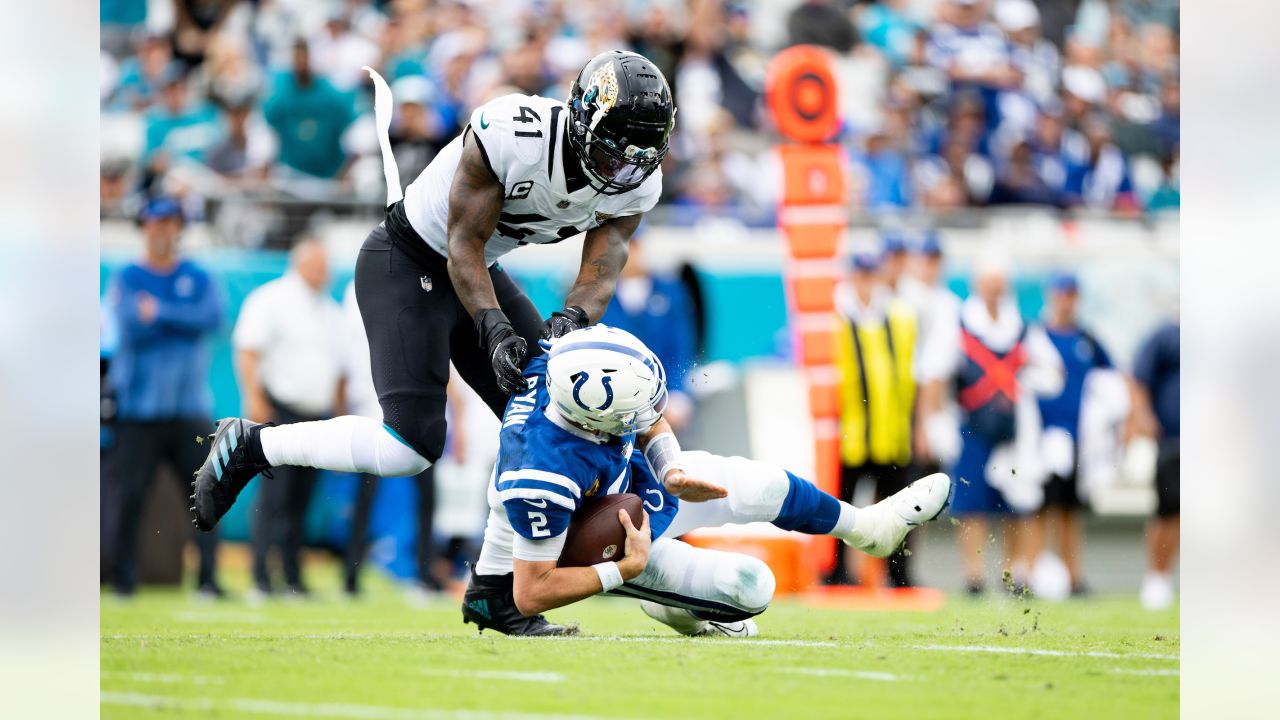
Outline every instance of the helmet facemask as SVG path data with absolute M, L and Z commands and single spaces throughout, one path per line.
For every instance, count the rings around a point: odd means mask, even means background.
M 669 147 L 669 136 L 674 124 L 675 109 L 670 100 L 670 92 L 657 69 L 645 59 L 631 53 L 605 53 L 590 62 L 574 82 L 568 102 L 570 118 L 568 140 L 590 185 L 600 194 L 613 195 L 638 188 L 660 165 Z M 635 71 L 623 69 L 626 89 L 620 86 L 618 68 L 623 60 L 637 64 Z

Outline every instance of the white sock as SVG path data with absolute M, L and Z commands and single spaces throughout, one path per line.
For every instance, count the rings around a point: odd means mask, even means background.
M 259 431 L 264 457 L 273 466 L 285 465 L 311 467 L 338 471 L 366 473 L 383 477 L 415 476 L 429 467 L 432 463 L 395 437 L 378 421 L 365 417 L 348 415 L 322 421 L 304 422 L 263 428 Z
M 857 517 L 859 510 L 852 505 L 846 502 L 840 501 L 840 514 L 833 528 L 826 534 L 842 539 L 846 537 L 855 529 Z

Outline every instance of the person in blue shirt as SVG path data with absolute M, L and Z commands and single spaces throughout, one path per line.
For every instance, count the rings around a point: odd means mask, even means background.
M 171 64 L 160 77 L 157 101 L 145 115 L 146 124 L 144 154 L 149 164 L 158 161 L 157 155 L 163 153 L 170 160 L 185 158 L 203 161 L 206 152 L 214 146 L 223 135 L 216 109 L 207 101 L 193 101 L 189 93 L 189 86 L 185 72 L 175 64 Z
M 1138 209 L 1138 200 L 1135 194 L 1128 162 L 1121 150 L 1113 143 L 1109 121 L 1100 117 L 1090 117 L 1084 124 L 1083 133 L 1088 147 L 1084 157 L 1068 164 L 1064 191 L 1067 205 L 1074 207 L 1082 206 L 1090 209 L 1112 211 L 1132 211 Z
M 104 497 L 114 517 L 113 591 L 122 596 L 130 596 L 137 586 L 137 553 L 143 506 L 147 491 L 161 462 L 168 462 L 181 486 L 183 499 L 190 494 L 189 468 L 199 465 L 207 451 L 192 440 L 208 431 L 213 401 L 208 384 L 208 336 L 218 328 L 222 313 L 220 297 L 209 274 L 197 264 L 178 255 L 177 245 L 183 224 L 181 208 L 176 199 L 159 196 L 146 204 L 140 217 L 145 245 L 143 258 L 122 268 L 113 279 L 105 299 L 117 337 L 107 377 L 116 397 L 114 444 L 109 453 L 107 470 L 115 491 Z M 215 579 L 216 534 L 196 534 L 200 555 L 198 592 L 216 597 L 223 594 Z
M 630 332 L 651 348 L 668 371 L 670 396 L 665 417 L 676 431 L 685 427 L 692 414 L 693 404 L 690 381 L 697 354 L 696 311 L 686 286 L 677 278 L 651 272 L 647 265 L 641 236 L 644 229 L 643 224 L 632 237 L 627 263 L 621 273 L 616 290 L 601 319 L 601 323 Z
M 1078 279 L 1070 272 L 1058 272 L 1051 277 L 1048 310 L 1044 325 L 1045 332 L 1063 360 L 1064 380 L 1062 392 L 1054 397 L 1040 397 L 1038 403 L 1045 432 L 1061 432 L 1070 438 L 1073 450 L 1077 445 L 1085 379 L 1092 370 L 1114 367 L 1110 357 L 1099 341 L 1080 327 L 1077 320 L 1079 293 Z M 1082 504 L 1078 488 L 1077 463 L 1073 457 L 1070 473 L 1052 473 L 1046 483 L 1043 511 L 1038 519 L 1043 529 L 1056 528 L 1060 554 L 1069 574 L 1072 594 L 1079 596 L 1088 593 L 1081 576 L 1080 563 L 1082 540 L 1081 510 Z
M 483 547 L 462 604 L 463 620 L 510 635 L 569 635 L 574 629 L 550 623 L 540 614 L 602 592 L 639 599 L 644 613 L 686 635 L 754 636 L 758 631 L 752 618 L 766 610 L 776 583 L 768 566 L 756 557 L 694 547 L 676 538 L 697 528 L 761 522 L 808 534 L 833 536 L 869 554 L 885 557 L 901 544 L 910 529 L 939 515 L 950 498 L 951 482 L 945 474 L 929 475 L 876 505 L 856 509 L 782 468 L 740 457 L 722 457 L 699 451 L 683 452 L 663 416 L 667 400 L 666 373 L 653 352 L 631 334 L 600 324 L 566 334 L 545 346 L 549 353 L 534 358 L 523 371 L 527 389 L 512 396 L 503 419 L 498 462 L 488 492 L 490 512 Z M 638 528 L 623 510 L 617 516 L 626 534 L 625 546 L 605 549 L 604 561 L 588 567 L 558 566 L 573 515 L 589 499 L 616 493 L 634 493 L 643 500 L 645 514 Z
M 1149 609 L 1164 609 L 1172 604 L 1174 597 L 1171 568 L 1179 546 L 1180 520 L 1180 325 L 1175 321 L 1163 324 L 1140 348 L 1134 361 L 1133 408 L 1132 428 L 1138 434 L 1154 437 L 1159 443 L 1155 478 L 1157 497 L 1155 516 L 1148 525 L 1149 566 L 1141 591 L 1141 603 Z
M 309 50 L 305 40 L 295 42 L 292 69 L 277 76 L 272 95 L 266 101 L 263 110 L 267 122 L 279 136 L 280 162 L 286 168 L 315 178 L 332 179 L 340 175 L 347 165 L 347 158 L 340 139 L 356 117 L 353 97 L 335 88 L 326 78 L 316 75 L 311 67 Z

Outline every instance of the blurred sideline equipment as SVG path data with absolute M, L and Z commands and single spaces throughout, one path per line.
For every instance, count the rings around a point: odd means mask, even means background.
M 834 290 L 840 273 L 837 257 L 840 237 L 845 228 L 847 215 L 844 205 L 846 181 L 842 160 L 843 147 L 834 142 L 838 128 L 838 87 L 828 54 L 815 46 L 798 45 L 781 52 L 770 61 L 766 83 L 766 104 L 785 143 L 776 147 L 783 169 L 783 185 L 778 220 L 787 247 L 784 278 L 797 364 L 804 367 L 808 383 L 809 406 L 814 424 L 815 485 L 828 493 L 839 493 L 839 401 L 833 349 Z M 829 573 L 835 565 L 835 543 L 829 539 L 792 536 L 790 540 L 770 539 L 768 533 L 758 542 L 770 555 L 767 559 L 802 588 L 813 584 L 819 573 Z M 689 542 L 717 548 L 716 537 L 693 535 Z

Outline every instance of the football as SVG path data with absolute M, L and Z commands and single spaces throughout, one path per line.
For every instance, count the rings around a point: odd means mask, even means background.
M 558 562 L 559 567 L 584 567 L 603 562 L 621 560 L 624 556 L 625 530 L 617 515 L 618 509 L 625 509 L 637 528 L 643 521 L 643 503 L 636 494 L 620 493 L 585 499 L 574 514 L 567 531 L 565 544 Z

